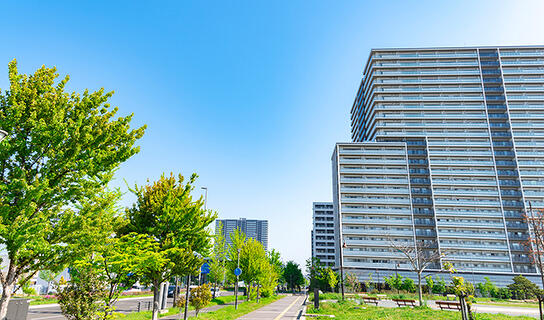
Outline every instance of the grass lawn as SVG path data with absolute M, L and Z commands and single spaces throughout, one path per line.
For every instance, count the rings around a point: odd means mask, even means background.
M 14 296 L 14 298 L 20 298 L 29 299 L 30 301 L 30 305 L 36 305 L 51 304 L 58 303 L 58 300 L 55 298 L 47 298 L 44 296 L 35 295 L 33 296 Z M 146 297 L 153 296 L 153 294 L 151 293 L 141 293 L 143 294 L 138 294 L 126 295 L 120 296 L 119 299 L 131 298 L 138 297 Z
M 477 297 L 475 303 L 480 304 L 498 306 L 504 306 L 509 307 L 509 306 L 533 308 L 538 308 L 538 303 L 534 302 L 527 302 L 515 300 L 504 300 L 485 297 Z M 392 299 L 396 298 L 403 299 L 411 299 L 418 300 L 417 293 L 402 293 L 398 294 L 395 292 L 383 292 L 387 297 L 387 299 Z M 326 293 L 320 294 L 320 300 L 341 300 L 341 293 L 334 293 L 328 292 Z M 368 293 L 346 293 L 345 295 L 346 299 L 360 299 L 364 295 L 377 297 L 376 293 L 372 294 Z M 422 298 L 426 301 L 433 300 L 440 300 L 442 301 L 447 300 L 445 296 L 424 294 Z M 313 293 L 309 293 L 309 300 L 313 302 Z
M 433 310 L 427 307 L 419 308 L 386 308 L 370 306 L 361 306 L 365 309 L 358 309 L 359 306 L 350 301 L 335 303 L 323 303 L 319 311 L 309 307 L 307 311 L 308 314 L 314 314 L 335 315 L 335 319 L 340 320 L 375 320 L 379 319 L 396 320 L 459 320 L 461 316 L 459 312 L 453 311 L 443 311 Z M 475 320 L 533 320 L 535 318 L 518 316 L 518 317 L 494 314 L 481 314 L 475 313 Z M 331 318 L 327 317 L 319 317 L 311 319 L 323 320 Z
M 151 319 L 152 311 L 144 311 L 137 313 L 139 312 L 132 313 L 125 315 L 118 315 L 118 319 L 129 320 L 144 320 Z M 229 296 L 218 297 L 212 300 L 206 307 L 210 307 L 216 305 L 222 305 L 234 302 L 235 298 L 234 294 Z M 179 308 L 170 308 L 167 313 L 161 314 L 158 316 L 161 317 L 177 314 L 180 312 Z M 238 309 L 239 311 L 244 303 L 240 303 Z M 244 299 L 245 297 L 239 295 L 239 299 Z M 193 310 L 193 307 L 189 306 L 189 310 Z M 197 318 L 203 318 L 203 314 Z M 260 300 L 265 300 L 264 298 Z

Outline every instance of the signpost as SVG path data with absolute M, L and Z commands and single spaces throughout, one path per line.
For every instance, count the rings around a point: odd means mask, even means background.
M 240 249 L 238 249 L 238 255 L 237 260 L 238 258 L 237 267 L 234 271 L 234 275 L 236 276 L 235 293 L 235 308 L 237 311 L 238 301 L 238 287 L 239 277 L 242 273 L 242 271 L 239 267 L 240 253 Z

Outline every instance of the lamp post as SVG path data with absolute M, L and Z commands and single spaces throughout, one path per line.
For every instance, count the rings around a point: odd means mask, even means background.
M 340 266 L 341 287 L 342 299 L 343 302 L 345 299 L 344 279 L 343 268 L 343 255 L 342 253 L 340 260 L 341 265 Z M 346 245 L 345 241 L 342 245 L 341 254 L 343 250 L 343 249 L 347 247 L 347 243 Z
M 205 190 L 205 203 L 204 201 L 205 206 L 205 210 L 207 210 L 207 202 L 208 188 L 206 187 L 201 187 L 202 190 Z
M 399 263 L 395 263 L 395 273 L 396 277 L 395 282 L 399 281 L 398 278 L 399 280 L 398 275 L 398 269 Z M 400 294 L 400 289 L 397 285 L 397 294 Z

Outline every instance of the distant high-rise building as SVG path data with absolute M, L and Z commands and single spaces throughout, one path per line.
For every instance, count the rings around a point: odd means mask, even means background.
M 410 244 L 421 243 L 439 250 L 445 257 L 429 269 L 439 272 L 444 261 L 451 262 L 458 271 L 480 279 L 485 275 L 504 284 L 515 274 L 534 276 L 536 272 L 526 246 L 529 232 L 524 216 L 528 212 L 530 201 L 535 208 L 544 208 L 544 46 L 524 47 L 479 47 L 392 49 L 375 49 L 371 51 L 351 112 L 353 143 L 337 143 L 333 154 L 334 206 L 339 218 L 338 228 L 341 233 L 337 245 L 340 249 L 338 261 L 345 270 L 366 278 L 370 272 L 392 273 L 395 268 L 409 269 L 406 259 L 388 245 L 389 241 Z
M 236 228 L 239 228 L 248 238 L 252 238 L 260 242 L 264 246 L 265 250 L 268 250 L 268 220 L 257 220 L 241 218 L 239 219 L 216 219 L 216 233 L 219 229 L 219 225 L 222 224 L 222 234 L 225 238 L 227 246 L 231 244 L 230 234 L 233 233 Z
M 335 266 L 335 254 L 336 250 L 335 241 L 335 217 L 333 209 L 333 202 L 313 202 L 313 229 L 311 233 L 312 237 L 312 257 L 319 258 L 322 264 L 333 267 Z

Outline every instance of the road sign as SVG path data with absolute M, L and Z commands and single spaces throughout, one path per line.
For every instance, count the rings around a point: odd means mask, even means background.
M 240 268 L 236 268 L 234 271 L 234 275 L 236 276 L 240 276 L 242 274 L 242 270 Z
M 208 263 L 204 263 L 201 268 L 201 272 L 202 274 L 206 274 L 210 273 L 210 265 Z

